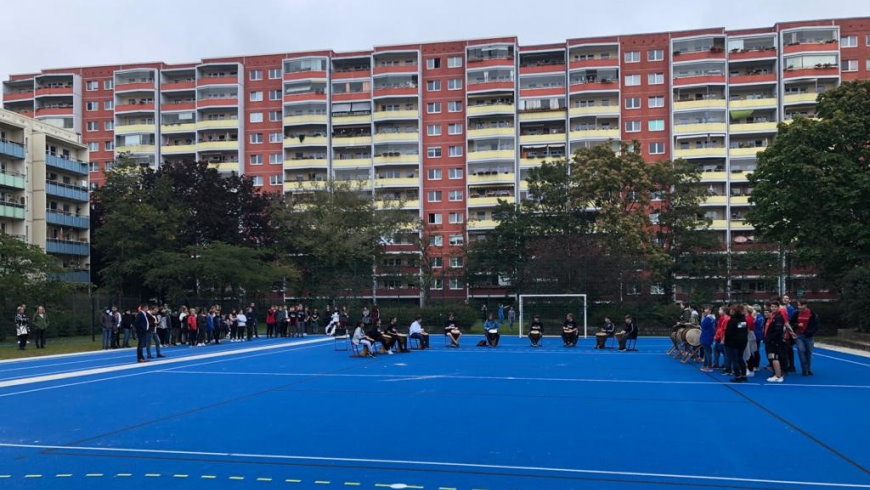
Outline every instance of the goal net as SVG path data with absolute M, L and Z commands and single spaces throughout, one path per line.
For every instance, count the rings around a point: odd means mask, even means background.
M 528 334 L 529 326 L 535 316 L 539 316 L 544 327 L 543 334 L 556 336 L 561 335 L 562 327 L 568 313 L 572 314 L 585 339 L 588 333 L 587 324 L 587 296 L 583 294 L 528 294 L 519 296 L 519 310 L 518 314 L 519 336 L 522 337 Z

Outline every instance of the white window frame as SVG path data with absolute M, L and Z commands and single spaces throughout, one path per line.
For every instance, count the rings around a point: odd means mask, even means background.
M 249 122 L 252 123 L 262 123 L 263 121 L 263 113 L 261 112 L 253 112 L 249 113 Z
M 630 74 L 624 76 L 624 86 L 640 86 L 642 82 L 641 76 L 638 74 Z
M 269 135 L 269 142 L 272 143 L 281 143 L 283 140 L 283 133 L 279 132 L 270 132 Z
M 459 278 L 454 277 L 449 279 L 449 288 L 452 290 L 459 290 L 463 289 L 462 285 L 459 283 L 460 279 L 461 278 Z
M 431 70 L 440 68 L 440 57 L 431 57 L 426 59 L 426 68 L 427 70 Z
M 89 151 L 92 152 L 100 151 L 99 148 L 99 142 L 88 142 L 87 145 Z
M 251 144 L 262 144 L 264 140 L 263 139 L 263 133 L 251 133 L 249 140 Z
M 648 96 L 648 108 L 663 108 L 665 105 L 664 100 L 664 96 Z M 660 104 L 657 103 L 660 101 Z
M 463 134 L 463 124 L 461 123 L 449 123 L 448 126 L 448 135 L 459 135 Z
M 252 183 L 254 187 L 262 187 L 263 185 L 263 178 L 261 175 L 257 175 L 252 177 Z
M 427 158 L 441 158 L 442 156 L 442 147 L 440 146 L 429 146 L 431 147 L 427 147 Z
M 640 62 L 640 51 L 626 51 L 624 54 L 624 63 L 636 63 Z
M 252 102 L 259 102 L 263 101 L 263 92 L 261 91 L 250 91 L 249 96 L 249 101 Z
M 429 236 L 429 245 L 435 247 L 442 247 L 443 245 L 443 235 L 437 234 L 433 234 Z
M 436 114 L 441 113 L 441 103 L 439 102 L 428 102 L 426 107 L 427 113 L 428 114 Z
M 100 105 L 98 101 L 88 101 L 90 102 L 86 102 L 86 109 L 84 109 L 88 112 L 92 112 L 100 110 L 100 108 L 99 110 Z
M 652 132 L 665 131 L 665 121 L 662 119 L 654 119 L 648 121 L 648 131 Z
M 455 256 L 451 256 L 449 262 L 449 267 L 452 268 L 460 268 L 464 266 L 464 264 L 463 257 Z
M 442 180 L 443 176 L 443 174 L 442 169 L 428 169 L 427 174 L 427 180 Z
M 270 68 L 268 74 L 269 79 L 281 79 L 282 77 L 282 69 L 280 68 Z M 272 75 L 275 74 L 275 76 Z
M 448 170 L 448 179 L 451 180 L 458 180 L 463 178 L 464 176 L 464 169 L 460 168 L 451 168 L 449 169 Z
M 640 132 L 642 129 L 642 125 L 640 120 L 629 120 L 625 122 L 625 133 L 631 133 Z
M 463 57 L 461 56 L 450 56 L 447 60 L 447 67 L 450 68 L 459 68 L 463 66 Z
M 107 79 L 109 80 L 104 80 L 103 84 L 104 90 L 113 90 L 114 86 L 114 81 L 111 79 Z
M 858 60 L 841 60 L 841 72 L 857 72 L 859 65 Z
M 463 80 L 458 78 L 456 79 L 448 79 L 448 90 L 461 90 L 463 87 Z
M 274 186 L 279 186 L 283 184 L 282 175 L 280 174 L 272 174 L 274 175 L 270 175 L 270 180 L 269 185 Z
M 448 104 L 448 112 L 453 113 L 462 112 L 463 106 L 463 102 L 461 101 L 449 101 Z
M 448 244 L 451 246 L 460 246 L 464 244 L 464 236 L 460 234 L 456 234 L 458 235 L 450 235 L 448 239 Z
M 429 80 L 426 82 L 426 86 L 427 92 L 434 92 L 441 91 L 441 81 L 439 80 Z
M 648 55 L 647 57 L 648 61 L 664 61 L 664 50 L 660 49 L 653 49 L 647 51 Z
M 858 35 L 848 35 L 846 36 L 842 36 L 840 40 L 840 48 L 852 48 L 858 46 Z
M 282 91 L 279 89 L 274 89 L 269 91 L 269 99 L 270 101 L 281 100 L 282 98 Z
M 460 212 L 448 212 L 448 224 L 460 224 L 464 223 L 464 213 Z
M 427 126 L 427 136 L 439 136 L 442 134 L 441 131 L 441 124 L 430 124 L 428 125 Z
M 91 132 L 99 131 L 99 125 L 97 121 L 88 121 L 86 124 L 86 131 Z
M 430 224 L 437 225 L 441 225 L 443 221 L 442 214 L 440 213 L 429 213 L 427 217 L 427 223 Z
M 114 100 L 105 100 L 103 106 L 104 110 L 114 110 Z
M 269 164 L 272 165 L 278 165 L 283 164 L 283 154 L 281 153 L 270 153 L 269 158 Z
M 253 81 L 262 80 L 263 78 L 263 71 L 260 69 L 249 70 L 249 80 Z
M 280 111 L 269 111 L 269 121 L 272 122 L 277 122 L 282 120 L 282 112 Z
M 461 145 L 450 145 L 448 148 L 448 157 L 462 157 L 464 153 L 463 150 L 463 146 Z
M 442 202 L 443 192 L 441 191 L 427 191 L 427 202 L 432 203 Z
M 648 73 L 648 85 L 655 85 L 664 84 L 664 73 Z
M 431 257 L 431 259 L 430 263 L 432 268 L 435 269 L 439 269 L 443 268 L 443 257 L 439 256 L 435 256 L 437 257 Z
M 634 110 L 641 109 L 641 98 L 639 97 L 626 97 L 624 100 L 624 108 L 628 110 Z M 635 106 L 631 106 L 629 105 L 629 101 L 637 101 L 637 105 Z
M 104 130 L 109 131 L 115 130 L 114 129 L 115 125 L 113 120 L 109 119 L 111 120 L 106 120 L 104 123 Z
M 249 156 L 249 164 L 252 165 L 263 165 L 263 161 L 262 154 L 252 154 L 250 155 Z
M 648 154 L 651 155 L 663 155 L 665 152 L 665 146 L 664 142 L 652 142 L 648 144 Z M 655 144 L 657 148 L 659 144 L 661 148 L 661 151 L 657 151 L 655 152 L 653 151 L 653 147 Z
M 464 194 L 462 190 L 450 190 L 452 191 L 448 191 L 448 201 L 453 202 L 459 202 L 463 200 L 463 194 Z
M 99 90 L 99 85 L 100 87 L 99 81 L 95 80 L 91 80 L 86 82 L 86 91 L 95 91 Z
M 104 143 L 104 147 L 105 151 L 114 151 L 115 145 L 113 141 L 107 141 Z

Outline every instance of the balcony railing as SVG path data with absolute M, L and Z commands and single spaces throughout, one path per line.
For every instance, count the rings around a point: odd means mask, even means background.
M 25 153 L 24 148 L 22 144 L 4 139 L 0 139 L 0 154 L 6 155 L 15 158 L 25 158 Z
M 54 167 L 54 168 L 74 173 L 80 175 L 88 175 L 88 164 L 84 162 L 72 160 L 47 153 L 46 156 L 46 166 Z
M 14 173 L 8 172 L 0 172 L 0 187 L 5 187 L 17 189 L 22 190 L 25 188 L 25 178 L 23 174 Z
M 25 210 L 23 205 L 18 203 L 12 202 L 0 201 L 0 218 L 24 219 L 25 215 Z
M 90 247 L 89 243 L 81 241 L 75 241 L 59 239 L 46 239 L 46 252 L 56 254 L 73 255 L 88 256 L 90 253 Z
M 56 210 L 57 209 L 46 209 L 46 222 L 49 224 L 76 228 L 87 229 L 89 228 L 89 218 L 86 216 L 77 215 Z
M 83 187 L 48 181 L 46 183 L 46 194 L 54 196 L 82 202 L 89 202 L 89 193 L 87 187 Z

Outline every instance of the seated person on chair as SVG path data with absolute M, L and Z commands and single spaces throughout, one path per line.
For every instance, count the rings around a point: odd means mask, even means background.
M 371 324 L 365 334 L 376 341 L 381 343 L 381 353 L 393 354 L 391 349 L 393 342 L 393 338 L 389 335 L 383 333 L 382 327 L 379 322 L 378 324 Z
M 374 357 L 374 353 L 372 348 L 374 340 L 369 337 L 365 334 L 362 322 L 360 322 L 354 331 L 351 342 L 354 346 L 358 346 L 362 345 L 362 349 L 359 353 L 359 357 Z
M 562 338 L 563 342 L 566 347 L 574 347 L 577 343 L 579 335 L 579 331 L 577 323 L 574 319 L 573 314 L 568 313 L 563 324 Z
M 493 347 L 497 347 L 500 337 L 498 330 L 499 324 L 496 320 L 495 314 L 490 314 L 488 320 L 484 323 L 483 327 L 484 333 L 488 346 Z
M 407 335 L 399 333 L 397 329 L 398 321 L 396 317 L 392 317 L 388 325 L 385 330 L 385 334 L 390 336 L 397 344 L 399 352 L 410 352 L 407 345 Z M 380 318 L 375 322 L 380 323 Z
M 535 315 L 531 324 L 530 325 L 530 330 L 528 336 L 531 342 L 531 347 L 541 347 L 540 342 L 543 336 L 543 325 L 539 315 Z
M 625 323 L 622 330 L 616 334 L 616 336 L 619 342 L 619 351 L 626 351 L 626 341 L 630 339 L 635 339 L 636 341 L 638 331 L 637 327 L 630 315 L 625 315 Z
M 605 349 L 606 339 L 614 336 L 616 331 L 616 327 L 615 326 L 609 317 L 605 317 L 603 326 L 599 328 L 599 330 L 596 334 L 596 349 Z
M 462 335 L 462 334 L 458 326 L 458 323 L 453 313 L 450 313 L 444 327 L 444 333 L 450 341 L 449 347 L 459 347 L 459 341 Z
M 423 328 L 421 324 L 422 317 L 418 315 L 412 323 L 409 328 L 409 334 L 410 338 L 417 339 L 419 342 L 419 346 L 420 350 L 427 349 L 429 348 L 429 335 Z

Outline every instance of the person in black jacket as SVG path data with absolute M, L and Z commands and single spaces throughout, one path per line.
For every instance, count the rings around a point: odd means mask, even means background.
M 565 347 L 572 347 L 576 346 L 579 336 L 579 329 L 572 313 L 567 313 L 566 319 L 563 323 L 562 339 Z
M 626 315 L 624 320 L 623 330 L 615 334 L 618 340 L 619 346 L 619 351 L 626 351 L 626 342 L 630 339 L 637 339 L 638 329 L 631 315 Z
M 535 315 L 531 324 L 528 336 L 531 342 L 531 347 L 541 347 L 540 342 L 543 336 L 543 325 L 539 315 Z
M 730 318 L 726 326 L 724 343 L 728 353 L 726 358 L 730 360 L 731 365 L 727 368 L 735 375 L 729 381 L 738 383 L 747 381 L 746 371 L 747 367 L 743 356 L 748 340 L 748 327 L 745 309 L 742 304 L 735 304 L 731 309 L 730 314 Z
M 407 335 L 399 333 L 397 329 L 398 323 L 397 317 L 392 317 L 384 333 L 388 335 L 398 344 L 398 351 L 405 353 L 410 352 L 407 346 Z M 376 324 L 382 323 L 379 317 L 376 319 L 372 318 Z
M 458 323 L 453 313 L 452 312 L 448 314 L 448 318 L 444 326 L 444 334 L 449 338 L 450 342 L 449 347 L 459 347 L 459 341 L 462 335 L 461 331 L 459 328 Z
M 147 334 L 150 327 L 148 314 L 146 305 L 141 305 L 135 319 L 135 328 L 137 336 L 137 362 L 146 362 L 144 355 L 144 350 L 146 346 L 147 338 Z
M 764 329 L 764 339 L 767 356 L 774 370 L 774 375 L 767 379 L 768 382 L 776 383 L 780 383 L 784 381 L 781 362 L 784 356 L 786 348 L 786 344 L 784 339 L 787 321 L 778 301 L 777 299 L 766 304 L 770 314 Z
M 123 347 L 126 348 L 130 347 L 130 343 L 129 343 L 136 316 L 132 313 L 129 308 L 125 310 L 122 316 L 121 323 L 121 327 L 123 334 Z

